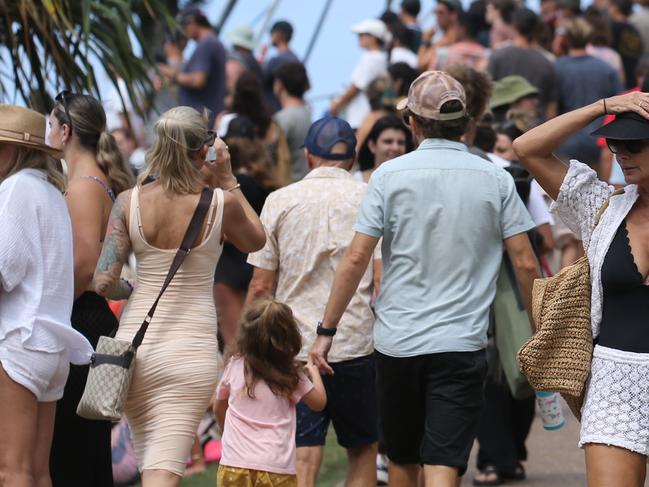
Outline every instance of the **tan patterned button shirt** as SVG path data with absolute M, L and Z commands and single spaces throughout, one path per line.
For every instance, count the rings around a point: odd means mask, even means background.
M 367 185 L 357 181 L 347 170 L 330 167 L 321 167 L 313 170 L 302 180 L 272 193 L 266 200 L 261 216 L 267 235 L 267 242 L 263 249 L 249 255 L 248 262 L 256 267 L 277 272 L 278 276 L 275 298 L 290 306 L 299 324 L 303 339 L 303 346 L 297 360 L 307 361 L 308 351 L 316 337 L 316 325 L 322 318 L 337 268 L 354 235 L 352 228 L 356 220 L 358 208 Z M 368 355 L 374 351 L 372 338 L 374 317 L 370 304 L 373 288 L 373 263 L 370 263 L 355 294 L 341 320 L 328 357 L 330 362 L 334 363 Z M 380 258 L 377 250 L 375 259 Z

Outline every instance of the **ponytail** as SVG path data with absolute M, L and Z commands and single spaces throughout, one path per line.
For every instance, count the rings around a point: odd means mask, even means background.
M 121 153 L 114 138 L 110 133 L 103 131 L 100 135 L 97 145 L 96 156 L 97 163 L 102 172 L 106 175 L 110 187 L 116 195 L 134 186 L 135 182 L 134 176 L 130 168 Z

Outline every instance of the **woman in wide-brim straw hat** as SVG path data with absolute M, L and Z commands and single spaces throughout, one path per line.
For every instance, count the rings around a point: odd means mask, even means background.
M 0 104 L 0 476 L 5 486 L 49 485 L 49 453 L 57 399 L 62 397 L 70 363 L 88 363 L 93 349 L 82 335 L 72 329 L 70 319 L 74 293 L 72 235 L 70 220 L 62 192 L 64 180 L 52 155 L 59 155 L 58 151 L 45 144 L 45 116 L 26 108 Z
M 616 486 L 643 487 L 649 450 L 649 329 L 647 320 L 649 315 L 649 93 L 636 92 L 602 100 L 555 118 L 529 131 L 514 142 L 514 149 L 522 164 L 526 166 L 549 195 L 556 200 L 555 210 L 572 231 L 581 237 L 590 264 L 591 292 L 591 322 L 595 346 L 587 391 L 583 405 L 580 444 L 585 450 L 588 481 L 590 487 Z M 552 154 L 566 139 L 606 114 L 617 114 L 617 119 L 595 131 L 592 135 L 606 138 L 609 147 L 622 167 L 627 185 L 622 194 L 613 194 L 613 187 L 599 180 L 596 171 L 574 159 L 568 167 Z M 608 199 L 609 205 L 594 229 L 596 216 Z

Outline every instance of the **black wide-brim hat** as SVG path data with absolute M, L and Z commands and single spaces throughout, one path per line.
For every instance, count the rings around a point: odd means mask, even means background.
M 601 137 L 618 140 L 638 140 L 649 139 L 649 120 L 642 116 L 634 112 L 626 112 L 616 116 L 616 119 L 591 133 L 595 137 Z

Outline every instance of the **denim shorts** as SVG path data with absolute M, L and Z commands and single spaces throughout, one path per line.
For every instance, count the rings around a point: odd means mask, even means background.
M 345 448 L 358 448 L 369 445 L 377 441 L 378 417 L 377 409 L 375 361 L 374 355 L 331 364 L 335 375 L 323 375 L 323 381 L 327 395 L 327 406 L 322 412 L 314 412 L 301 401 L 297 406 L 297 419 L 296 442 L 297 447 L 321 446 L 325 444 L 326 437 L 330 422 L 332 423 L 340 445 Z

